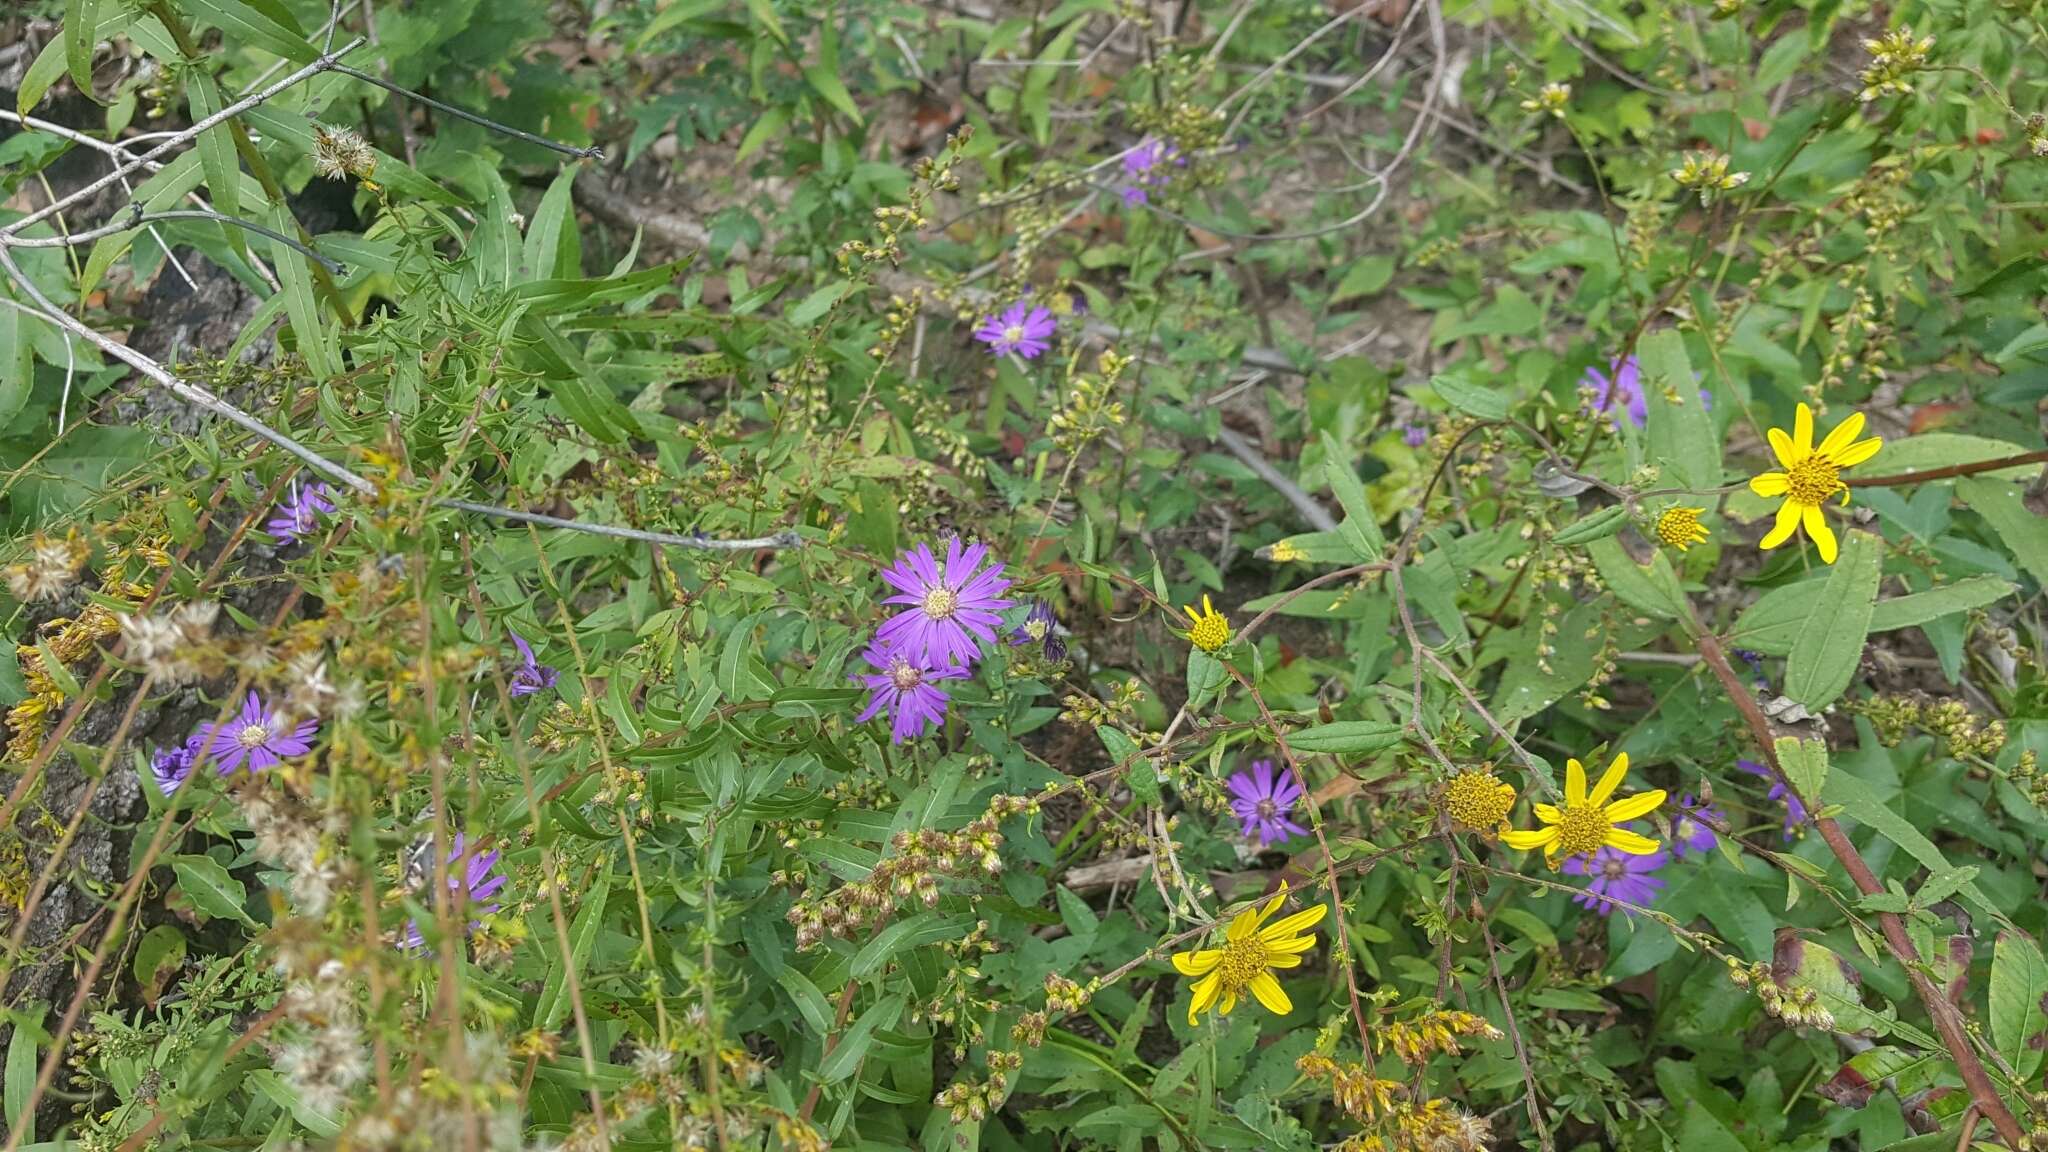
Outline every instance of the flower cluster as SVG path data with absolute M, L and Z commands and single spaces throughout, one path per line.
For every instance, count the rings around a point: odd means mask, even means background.
M 1670 175 L 1681 187 L 1696 193 L 1703 207 L 1710 203 L 1715 193 L 1730 191 L 1745 184 L 1749 178 L 1749 172 L 1729 172 L 1730 157 L 1709 151 L 1685 153 L 1680 168 L 1672 170 Z
M 874 671 L 853 676 L 872 693 L 856 720 L 863 723 L 887 710 L 895 744 L 921 737 L 941 722 L 950 699 L 933 681 L 965 678 L 995 640 L 1001 612 L 1014 604 L 1001 596 L 1012 582 L 1002 577 L 1003 563 L 984 565 L 989 553 L 986 544 L 964 545 L 957 536 L 948 540 L 943 564 L 924 543 L 902 554 L 895 566 L 882 570 L 882 580 L 896 592 L 883 601 L 904 608 L 882 624 L 863 657 Z
M 1864 40 L 1863 46 L 1870 55 L 1870 63 L 1858 73 L 1858 79 L 1864 86 L 1859 94 L 1859 101 L 1868 103 L 1885 96 L 1911 94 L 1913 90 L 1910 77 L 1926 67 L 1927 56 L 1935 44 L 1934 36 L 1916 37 L 1910 29 L 1897 27 L 1881 38 Z
M 1391 1048 L 1397 1056 L 1412 1067 L 1421 1068 L 1434 1054 L 1457 1055 L 1461 1048 L 1460 1039 L 1475 1037 L 1490 1040 L 1502 1039 L 1504 1034 L 1483 1017 L 1469 1012 L 1433 1007 L 1410 1019 L 1390 1021 L 1376 1030 L 1375 1050 L 1382 1053 Z
M 1353 1062 L 1341 1064 L 1321 1053 L 1312 1051 L 1300 1057 L 1296 1063 L 1297 1071 L 1306 1078 L 1328 1083 L 1333 1103 L 1350 1118 L 1361 1123 L 1372 1123 L 1393 1111 L 1395 1098 L 1407 1096 L 1406 1086 L 1398 1081 L 1378 1079 L 1360 1063 Z
M 880 861 L 866 877 L 846 884 L 822 897 L 799 896 L 785 917 L 795 927 L 798 950 L 814 948 L 829 935 L 850 939 L 860 932 L 872 931 L 891 920 L 904 902 L 914 898 L 928 908 L 938 904 L 940 878 L 994 877 L 1002 873 L 1000 821 L 1009 816 L 1036 811 L 1036 802 L 1019 797 L 998 794 L 981 816 L 954 832 L 929 829 L 899 831 L 891 840 L 892 854 Z
M 203 660 L 220 607 L 215 601 L 187 602 L 168 612 L 155 614 L 132 613 L 122 618 L 120 624 L 126 657 L 142 666 L 161 687 L 174 688 L 197 681 L 204 670 Z
M 1547 83 L 1533 96 L 1522 101 L 1520 107 L 1524 112 L 1549 115 L 1562 119 L 1570 99 L 1572 90 L 1570 85 L 1561 83 Z
M 1784 986 L 1775 981 L 1770 965 L 1762 963 L 1744 964 L 1732 955 L 1725 958 L 1731 981 L 1741 988 L 1754 991 L 1763 1003 L 1766 1013 L 1793 1027 L 1811 1026 L 1824 1031 L 1833 1031 L 1836 1022 L 1830 1010 L 1819 1002 L 1818 994 L 1813 988 L 1802 985 Z

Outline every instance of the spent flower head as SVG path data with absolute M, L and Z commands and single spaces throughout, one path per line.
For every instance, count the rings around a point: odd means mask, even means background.
M 329 180 L 341 180 L 352 176 L 367 183 L 373 175 L 377 164 L 377 153 L 358 133 L 344 127 L 315 123 L 313 127 L 315 172 Z
M 39 533 L 33 537 L 29 555 L 24 561 L 7 567 L 3 572 L 9 588 L 16 599 L 29 603 L 58 599 L 75 584 L 89 557 L 90 550 L 75 527 L 60 539 Z
M 1460 771 L 1443 784 L 1439 792 L 1439 809 L 1455 827 L 1491 835 L 1507 830 L 1507 816 L 1516 801 L 1516 790 L 1489 770 L 1482 768 Z
M 1859 72 L 1858 79 L 1863 85 L 1858 99 L 1867 104 L 1884 96 L 1912 94 L 1911 77 L 1926 67 L 1927 56 L 1935 44 L 1934 36 L 1918 37 L 1909 28 L 1896 28 L 1879 38 L 1865 40 L 1862 45 L 1871 58 L 1869 64 Z

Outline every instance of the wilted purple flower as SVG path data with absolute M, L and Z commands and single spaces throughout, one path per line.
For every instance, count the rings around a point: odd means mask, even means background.
M 1771 781 L 1766 799 L 1782 801 L 1785 806 L 1784 827 L 1783 837 L 1788 841 L 1797 837 L 1806 821 L 1807 814 L 1799 797 L 1788 789 L 1769 768 L 1760 763 L 1744 759 L 1738 759 L 1737 766 L 1743 772 Z
M 970 664 L 980 657 L 982 644 L 993 644 L 1000 611 L 1015 603 L 999 596 L 1012 582 L 1001 577 L 1003 563 L 980 569 L 988 550 L 983 543 L 965 547 L 957 536 L 949 538 L 943 569 L 925 543 L 899 555 L 897 566 L 881 571 L 882 580 L 899 592 L 882 602 L 911 606 L 883 623 L 877 631 L 878 650 L 902 652 L 907 661 L 930 668 Z
M 194 737 L 200 749 L 199 763 L 216 763 L 219 776 L 227 776 L 244 767 L 252 774 L 276 767 L 283 759 L 306 754 L 319 728 L 317 720 L 308 720 L 288 730 L 282 717 L 265 706 L 256 692 L 251 691 L 239 716 L 220 724 L 202 723 Z
M 872 673 L 856 673 L 853 677 L 872 692 L 867 705 L 856 717 L 856 722 L 866 722 L 886 709 L 891 714 L 892 742 L 898 744 L 919 738 L 942 721 L 950 697 L 931 681 L 964 678 L 969 674 L 964 667 L 932 668 L 878 641 L 863 652 L 863 657 L 876 671 Z
M 508 694 L 517 697 L 537 693 L 554 687 L 558 679 L 557 670 L 550 666 L 538 664 L 532 650 L 526 641 L 515 632 L 510 634 L 522 660 L 522 666 L 514 672 Z
M 1172 178 L 1172 169 L 1186 166 L 1186 157 L 1174 146 L 1155 137 L 1148 137 L 1123 156 L 1123 171 L 1130 182 L 1120 194 L 1127 205 L 1145 204 L 1149 199 L 1149 190 L 1160 188 Z
M 289 494 L 276 508 L 274 516 L 266 525 L 266 532 L 281 542 L 288 543 L 295 542 L 318 527 L 317 515 L 321 513 L 332 513 L 337 509 L 328 497 L 332 491 L 326 483 L 318 482 L 302 488 L 297 481 L 293 481 Z
M 151 774 L 160 792 L 167 797 L 173 795 L 189 777 L 200 757 L 202 741 L 200 736 L 195 735 L 179 746 L 159 749 L 151 757 Z
M 989 345 L 991 352 L 999 357 L 1014 353 L 1027 360 L 1036 358 L 1050 348 L 1050 339 L 1057 327 L 1057 320 L 1046 307 L 1030 305 L 1027 301 L 1018 301 L 998 316 L 987 316 L 974 334 L 975 338 Z
M 1769 681 L 1765 673 L 1762 654 L 1748 649 L 1737 649 L 1733 652 L 1752 672 L 1754 683 L 1760 689 L 1769 689 Z
M 458 832 L 453 839 L 452 849 L 448 859 L 448 886 L 451 893 L 461 893 L 466 904 L 480 915 L 487 915 L 498 911 L 502 905 L 487 902 L 506 882 L 507 878 L 494 872 L 501 853 L 495 850 L 480 853 L 465 859 L 465 836 Z M 409 921 L 397 944 L 405 952 L 417 953 L 425 950 L 425 940 L 417 919 Z M 480 925 L 480 921 L 471 921 L 468 926 L 472 930 Z
M 1242 822 L 1241 834 L 1248 839 L 1256 836 L 1264 848 L 1293 836 L 1306 834 L 1307 830 L 1290 819 L 1289 815 L 1303 795 L 1303 789 L 1287 769 L 1276 775 L 1272 761 L 1259 759 L 1252 762 L 1250 772 L 1239 771 L 1228 777 L 1227 786 L 1232 795 L 1230 806 L 1234 815 Z
M 1426 426 L 1418 424 L 1408 424 L 1404 426 L 1403 441 L 1408 447 L 1420 447 L 1427 443 L 1429 436 L 1429 432 Z
M 1689 851 L 1698 854 L 1704 854 L 1714 849 L 1718 840 L 1709 819 L 1722 824 L 1726 823 L 1725 815 L 1716 808 L 1699 805 L 1692 794 L 1684 794 L 1678 801 L 1679 814 L 1673 824 L 1672 851 L 1675 856 L 1682 857 Z
M 1586 891 L 1571 898 L 1576 903 L 1608 917 L 1616 908 L 1615 900 L 1638 906 L 1648 906 L 1664 886 L 1664 882 L 1651 875 L 1669 861 L 1667 854 L 1661 851 L 1641 856 L 1631 855 L 1610 847 L 1601 847 L 1590 859 L 1580 856 L 1571 857 L 1562 865 L 1565 873 L 1591 877 Z

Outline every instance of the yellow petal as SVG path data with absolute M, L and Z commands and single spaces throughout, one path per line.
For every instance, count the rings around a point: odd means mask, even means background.
M 1864 427 L 1865 417 L 1861 412 L 1853 412 L 1836 426 L 1821 443 L 1817 453 L 1833 460 L 1839 460 L 1839 454 L 1853 443 Z
M 1259 933 L 1261 941 L 1270 944 L 1276 941 L 1293 937 L 1319 923 L 1327 913 L 1328 905 L 1317 903 L 1265 926 Z
M 1565 798 L 1568 807 L 1582 806 L 1586 801 L 1586 779 L 1584 767 L 1577 759 L 1568 759 Z
M 1253 925 L 1255 929 L 1276 912 L 1287 898 L 1289 887 L 1287 883 L 1283 880 L 1277 891 L 1264 905 L 1259 908 Z
M 1849 445 L 1843 449 L 1841 453 L 1833 458 L 1838 468 L 1850 467 L 1868 460 L 1875 455 L 1881 447 L 1883 442 L 1881 438 L 1873 438 Z
M 1185 976 L 1196 977 L 1206 975 L 1218 966 L 1224 954 L 1222 950 L 1197 950 L 1188 952 L 1177 953 L 1172 956 L 1172 963 L 1176 970 Z
M 1537 818 L 1547 824 L 1557 824 L 1561 822 L 1562 816 L 1561 812 L 1556 806 L 1538 802 L 1533 805 L 1533 811 Z
M 1192 606 L 1183 606 L 1183 610 L 1192 622 L 1199 623 L 1202 617 L 1196 613 Z
M 1803 458 L 1798 452 L 1790 436 L 1781 429 L 1773 428 L 1767 430 L 1767 439 L 1777 460 L 1782 467 L 1789 469 L 1796 466 Z
M 1303 935 L 1275 940 L 1261 940 L 1269 957 L 1295 954 L 1307 951 L 1316 946 L 1317 938 L 1313 935 Z
M 1605 846 L 1633 855 L 1647 855 L 1657 852 L 1660 846 L 1659 842 L 1648 838 L 1629 830 L 1617 828 L 1610 830 L 1605 840 Z
M 1813 414 L 1809 406 L 1802 402 L 1797 405 L 1795 415 L 1795 426 L 1793 436 L 1794 447 L 1800 461 L 1813 454 Z
M 1617 754 L 1586 801 L 1591 805 L 1597 807 L 1604 805 L 1613 794 L 1627 774 L 1629 763 L 1628 755 L 1624 752 Z
M 1658 808 L 1666 800 L 1667 793 L 1661 789 L 1653 789 L 1616 801 L 1606 806 L 1603 813 L 1609 821 L 1617 824 L 1639 818 Z
M 1821 509 L 1817 506 L 1805 508 L 1803 516 L 1803 525 L 1808 536 L 1814 543 L 1824 563 L 1833 564 L 1837 558 L 1838 550 L 1836 536 L 1827 523 Z
M 1237 992 L 1225 991 L 1217 1008 L 1219 1014 L 1225 1016 L 1229 1015 L 1236 1005 L 1238 998 Z
M 1759 547 L 1765 550 L 1774 549 L 1790 539 L 1798 527 L 1800 518 L 1800 506 L 1788 499 L 1781 504 L 1777 513 L 1774 528 L 1761 540 Z
M 1258 909 L 1254 908 L 1238 913 L 1230 922 L 1226 931 L 1227 940 L 1236 941 L 1251 935 L 1257 930 L 1259 917 Z
M 1214 615 L 1215 611 L 1211 602 L 1209 595 L 1204 594 L 1202 603 L 1204 616 Z
M 1212 973 L 1193 986 L 1189 1012 L 1189 1022 L 1191 1026 L 1196 1024 L 1200 1013 L 1206 1010 L 1214 1003 L 1221 988 L 1221 973 Z
M 1515 789 L 1509 784 L 1503 782 L 1498 785 L 1497 793 L 1511 802 L 1516 794 Z
M 1290 969 L 1300 966 L 1303 962 L 1302 956 L 1295 954 L 1269 953 L 1266 959 L 1267 967 L 1275 969 Z
M 1789 476 L 1782 472 L 1767 472 L 1751 478 L 1748 485 L 1754 493 L 1764 498 L 1775 498 L 1785 495 L 1789 488 Z
M 1511 830 L 1501 833 L 1501 839 L 1507 846 L 1520 850 L 1527 851 L 1545 847 L 1554 843 L 1559 836 L 1559 829 L 1553 826 L 1537 830 Z
M 1263 1006 L 1276 1015 L 1283 1016 L 1291 1014 L 1293 1007 L 1289 998 L 1274 976 L 1269 972 L 1262 971 L 1252 979 L 1248 988 Z

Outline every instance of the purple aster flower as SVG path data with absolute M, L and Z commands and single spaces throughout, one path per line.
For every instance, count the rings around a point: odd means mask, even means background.
M 466 840 L 463 834 L 457 833 L 453 839 L 452 849 L 448 859 L 448 888 L 451 893 L 460 893 L 464 902 L 479 915 L 487 915 L 499 911 L 501 904 L 487 903 L 506 882 L 507 878 L 494 872 L 501 853 L 495 850 L 479 853 L 465 859 Z M 397 944 L 400 948 L 410 954 L 425 951 L 426 943 L 418 921 L 410 919 Z M 480 926 L 480 921 L 471 920 L 468 926 L 472 930 Z
M 1714 849 L 1717 843 L 1714 822 L 1726 824 L 1726 816 L 1717 808 L 1699 805 L 1693 795 L 1685 794 L 1678 800 L 1679 814 L 1673 824 L 1672 851 L 1675 856 L 1682 857 L 1688 852 L 1704 854 Z
M 1004 565 L 998 562 L 982 570 L 988 547 L 979 543 L 965 547 L 956 535 L 949 539 L 943 568 L 925 543 L 900 555 L 896 566 L 882 570 L 881 578 L 898 592 L 882 602 L 911 606 L 883 623 L 877 631 L 877 647 L 884 651 L 901 651 L 908 662 L 928 668 L 972 664 L 981 655 L 981 644 L 993 644 L 1001 612 L 1015 603 L 999 596 L 1012 582 L 1001 577 Z
M 509 695 L 516 697 L 537 693 L 554 687 L 558 679 L 558 671 L 551 666 L 538 664 L 532 650 L 526 641 L 515 632 L 510 634 L 522 660 L 522 665 L 512 676 Z
M 1669 857 L 1662 851 L 1640 856 L 1631 855 L 1610 847 L 1602 847 L 1590 858 L 1574 856 L 1563 864 L 1564 873 L 1591 877 L 1586 891 L 1571 898 L 1575 903 L 1609 917 L 1617 907 L 1616 900 L 1635 906 L 1649 906 L 1665 883 L 1651 874 L 1668 862 Z
M 1424 425 L 1416 424 L 1406 424 L 1404 428 L 1402 439 L 1405 444 L 1410 447 L 1420 447 L 1427 443 L 1429 436 L 1429 431 Z
M 887 709 L 892 723 L 892 742 L 898 744 L 920 738 L 942 721 L 950 698 L 947 693 L 934 685 L 931 681 L 966 678 L 969 672 L 963 667 L 931 668 L 878 641 L 863 652 L 863 658 L 877 671 L 870 673 L 857 673 L 852 677 L 870 690 L 871 696 L 865 708 L 856 717 L 856 722 L 866 722 Z
M 1027 360 L 1034 359 L 1049 349 L 1050 339 L 1057 327 L 1057 320 L 1046 307 L 1030 305 L 1027 301 L 1018 301 L 998 316 L 987 316 L 974 334 L 975 338 L 989 345 L 993 355 L 1002 356 L 1014 353 Z
M 1785 807 L 1783 838 L 1788 841 L 1795 839 L 1806 821 L 1807 815 L 1801 800 L 1786 787 L 1766 765 L 1745 759 L 1738 759 L 1737 766 L 1741 771 L 1770 781 L 1766 799 L 1781 801 Z
M 1041 644 L 1056 631 L 1056 619 L 1053 608 L 1049 601 L 1042 598 L 1035 600 L 1023 622 L 1011 632 L 1010 641 L 1013 647 L 1036 643 Z
M 1610 413 L 1611 409 L 1619 408 L 1634 427 L 1641 428 L 1646 424 L 1647 407 L 1641 384 L 1639 365 L 1635 357 L 1631 356 L 1611 365 L 1611 375 L 1589 366 L 1581 384 L 1592 389 L 1592 407 L 1595 412 Z
M 1303 789 L 1295 780 L 1291 771 L 1283 770 L 1276 776 L 1272 761 L 1260 759 L 1252 761 L 1250 772 L 1238 771 L 1228 778 L 1227 786 L 1232 795 L 1230 806 L 1234 815 L 1242 822 L 1241 834 L 1248 839 L 1256 836 L 1263 848 L 1294 836 L 1307 834 L 1307 830 L 1290 819 L 1289 815 L 1303 795 Z
M 201 738 L 195 734 L 181 746 L 158 749 L 151 757 L 151 774 L 160 792 L 167 797 L 172 796 L 188 778 L 199 760 L 201 751 Z
M 288 729 L 282 717 L 265 706 L 257 693 L 251 690 L 239 716 L 220 724 L 202 723 L 193 739 L 200 753 L 195 765 L 214 761 L 219 775 L 228 776 L 245 767 L 252 775 L 273 768 L 286 758 L 307 754 L 319 728 L 317 720 L 308 720 Z
M 274 516 L 266 525 L 266 531 L 282 543 L 294 543 L 318 527 L 317 514 L 334 512 L 336 508 L 329 498 L 331 490 L 325 482 L 319 482 L 303 488 L 295 480 L 291 486 L 289 495 L 277 506 Z
M 1186 157 L 1175 147 L 1155 137 L 1148 137 L 1123 156 L 1123 169 L 1129 183 L 1120 194 L 1125 203 L 1133 206 L 1149 202 L 1149 191 L 1163 186 L 1172 178 L 1172 169 L 1186 166 Z

